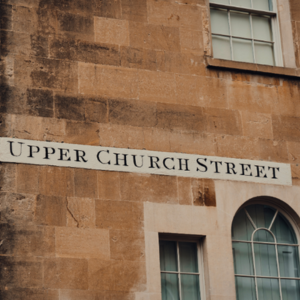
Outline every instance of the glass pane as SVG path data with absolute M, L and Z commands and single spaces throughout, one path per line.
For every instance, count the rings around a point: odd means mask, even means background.
M 298 247 L 296 246 L 278 246 L 278 255 L 279 259 L 280 273 L 281 277 L 295 277 L 293 278 L 299 277 L 299 258 Z
M 233 39 L 233 53 L 234 59 L 235 61 L 248 62 L 252 63 L 253 61 L 253 56 L 252 45 L 251 41 L 239 39 Z
M 300 281 L 298 280 L 281 280 L 281 284 L 283 300 L 300 300 Z
M 213 48 L 213 52 L 214 58 L 226 59 L 230 60 L 231 58 L 230 39 L 225 37 L 215 36 L 212 37 Z
M 279 285 L 279 283 L 277 279 L 257 278 L 258 295 L 259 299 L 260 300 L 280 300 Z
M 229 35 L 229 30 L 228 15 L 227 11 L 223 10 L 219 10 L 211 9 L 210 14 L 211 12 L 211 27 L 212 33 L 218 34 L 222 34 Z
M 229 0 L 210 0 L 211 3 L 228 4 L 229 4 Z
M 275 63 L 274 59 L 273 46 L 272 44 L 266 43 L 255 42 L 255 48 L 256 62 L 259 64 L 270 65 L 274 65 Z
M 234 260 L 235 274 L 248 275 L 253 275 L 253 264 L 252 255 L 251 244 L 249 243 L 241 243 L 233 242 L 233 256 Z
M 274 245 L 258 244 L 254 244 L 255 261 L 256 271 L 256 275 L 263 276 L 278 276 L 277 267 L 276 254 L 275 247 Z
M 183 242 L 179 243 L 180 265 L 180 271 L 183 272 L 191 272 L 197 273 L 198 271 L 197 251 L 197 244 L 195 243 L 181 243 Z
M 248 212 L 251 217 L 251 218 L 257 227 L 258 228 L 269 228 L 275 214 L 276 210 L 268 206 L 264 205 L 252 205 L 247 207 L 246 208 L 247 212 Z
M 236 292 L 237 300 L 256 300 L 255 283 L 254 278 L 240 277 L 236 277 Z
M 200 300 L 200 295 L 199 280 L 199 276 L 197 275 L 181 275 L 181 288 L 182 300 Z
M 273 237 L 271 233 L 266 230 L 262 230 L 264 229 L 260 230 L 259 230 L 254 234 L 253 241 L 258 242 L 266 242 L 275 243 L 274 237 Z
M 262 17 L 254 16 L 252 17 L 253 27 L 253 31 L 254 39 L 256 39 L 268 41 L 272 41 L 272 36 L 271 19 L 266 17 Z
M 235 6 L 246 7 L 250 8 L 251 6 L 251 0 L 232 0 L 231 3 L 231 5 Z
M 251 241 L 251 237 L 254 230 L 254 228 L 247 216 L 244 210 L 242 210 L 238 212 L 234 218 L 232 228 L 232 239 L 235 240 L 240 240 Z
M 160 241 L 160 262 L 161 270 L 164 271 L 176 271 L 178 270 L 177 263 L 177 251 L 176 242 L 168 241 Z
M 284 216 L 280 213 L 279 213 L 276 218 L 274 223 L 271 229 L 273 233 L 274 233 L 278 243 L 280 243 L 297 244 L 297 240 L 294 231 L 289 223 Z
M 161 282 L 162 296 L 162 300 L 179 300 L 179 292 L 178 279 L 178 275 L 176 274 L 161 273 Z
M 253 0 L 253 8 L 258 10 L 273 11 L 272 4 L 272 0 Z
M 235 13 L 231 12 L 230 16 L 232 33 L 233 36 L 237 36 L 242 37 L 251 38 L 251 31 L 250 20 L 250 16 L 249 14 L 241 13 Z

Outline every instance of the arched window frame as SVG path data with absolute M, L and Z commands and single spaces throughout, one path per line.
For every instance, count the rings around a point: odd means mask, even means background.
M 254 278 L 255 282 L 255 294 L 257 300 L 261 300 L 258 294 L 258 289 L 257 278 L 278 279 L 279 285 L 280 300 L 284 300 L 282 292 L 281 280 L 298 280 L 300 284 L 300 276 L 295 278 L 291 277 L 285 277 L 281 276 L 280 272 L 280 268 L 278 250 L 278 246 L 290 246 L 297 247 L 298 251 L 298 259 L 300 263 L 300 259 L 299 242 L 300 235 L 298 226 L 296 226 L 296 222 L 284 210 L 277 206 L 273 204 L 263 201 L 256 200 L 256 201 L 249 203 L 245 203 L 237 212 L 235 216 L 240 212 L 244 210 L 248 219 L 251 223 L 254 229 L 251 235 L 251 241 L 240 240 L 232 239 L 232 243 L 237 242 L 247 243 L 251 244 L 252 265 L 254 274 L 253 275 L 235 274 L 235 278 L 238 277 L 250 277 Z M 256 268 L 255 253 L 254 248 L 254 244 L 265 244 L 274 245 L 276 253 L 277 277 L 257 275 Z M 285 217 L 294 232 L 297 243 L 296 244 L 282 243 L 278 243 L 275 235 L 271 230 L 277 217 L 279 213 Z M 256 204 L 268 206 L 272 208 L 276 211 L 270 224 L 269 228 L 261 227 L 257 227 L 247 210 L 247 207 L 250 207 L 252 205 L 258 205 Z M 274 243 L 270 242 L 266 242 L 254 241 L 254 237 L 256 233 L 261 230 L 264 230 L 270 233 L 274 239 Z M 299 270 L 300 273 L 300 267 Z

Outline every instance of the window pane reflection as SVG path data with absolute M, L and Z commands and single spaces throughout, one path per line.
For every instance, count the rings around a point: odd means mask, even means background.
M 236 292 L 237 300 L 256 300 L 255 283 L 254 278 L 242 277 L 236 277 Z
M 253 59 L 252 42 L 247 40 L 237 39 L 233 39 L 233 52 L 234 60 L 236 61 L 253 63 L 254 62 Z
M 264 300 L 280 300 L 279 283 L 280 282 L 276 279 L 261 278 L 257 278 L 258 293 L 259 299 Z
M 230 39 L 226 37 L 214 36 L 212 38 L 213 48 L 214 58 L 226 59 L 230 60 L 231 58 L 231 52 L 230 43 Z

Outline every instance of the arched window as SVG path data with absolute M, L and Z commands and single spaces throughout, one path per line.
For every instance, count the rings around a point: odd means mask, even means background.
M 274 208 L 266 205 L 255 204 L 247 206 L 239 211 L 235 216 L 232 227 L 232 237 L 233 253 L 235 272 L 237 300 L 300 300 L 300 276 L 298 243 L 295 232 L 290 224 L 281 212 Z

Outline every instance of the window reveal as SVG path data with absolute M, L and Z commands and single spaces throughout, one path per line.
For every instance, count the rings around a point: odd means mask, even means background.
M 272 2 L 275 0 L 210 0 L 211 27 L 212 35 L 213 52 L 215 58 L 225 59 L 243 62 L 282 66 L 282 62 L 281 47 L 280 48 L 278 19 L 276 11 L 276 5 Z
M 237 300 L 298 300 L 300 299 L 299 248 L 295 233 L 286 218 L 277 210 L 271 207 L 263 205 L 251 205 L 238 212 L 234 219 L 232 229 L 232 239 L 235 273 Z

